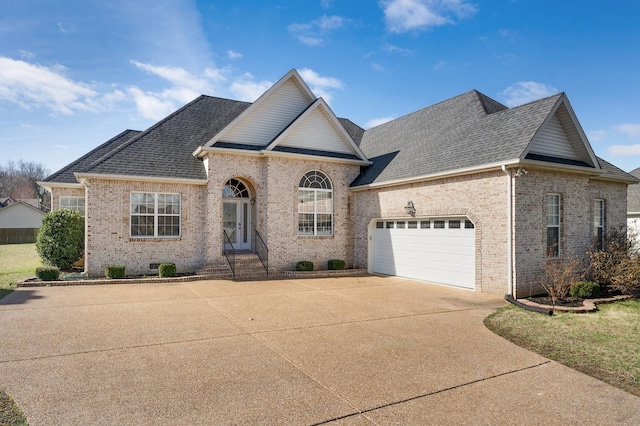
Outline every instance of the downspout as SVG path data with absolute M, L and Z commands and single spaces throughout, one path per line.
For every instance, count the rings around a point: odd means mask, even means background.
M 79 179 L 80 182 L 84 188 L 85 194 L 84 193 L 85 201 L 85 216 L 84 220 L 85 226 L 84 237 L 85 235 L 84 251 L 83 255 L 84 259 L 84 266 L 83 275 L 88 276 L 88 258 L 87 254 L 88 248 L 88 217 L 87 213 L 89 212 L 88 205 L 88 191 L 91 185 L 88 179 Z
M 507 287 L 507 295 L 513 298 L 513 215 L 512 184 L 512 176 L 509 170 L 507 170 L 506 165 L 502 165 L 502 171 L 507 175 L 507 260 L 508 264 L 507 269 Z

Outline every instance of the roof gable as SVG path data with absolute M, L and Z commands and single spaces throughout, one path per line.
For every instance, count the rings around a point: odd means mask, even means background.
M 289 125 L 284 131 L 273 140 L 265 150 L 270 151 L 279 148 L 293 148 L 303 150 L 312 150 L 320 152 L 327 152 L 354 155 L 366 162 L 366 157 L 330 109 L 324 100 L 318 99 Z
M 554 107 L 520 157 L 526 159 L 546 157 L 564 160 L 571 160 L 585 166 L 600 169 L 600 166 L 584 133 L 565 95 L 562 94 Z
M 296 70 L 291 70 L 261 96 L 233 121 L 206 143 L 205 147 L 211 147 L 217 142 L 247 145 L 266 146 L 314 102 L 316 98 Z

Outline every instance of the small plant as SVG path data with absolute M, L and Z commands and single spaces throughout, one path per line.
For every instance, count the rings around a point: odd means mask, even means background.
M 176 265 L 172 263 L 163 263 L 159 265 L 158 269 L 159 277 L 175 277 L 176 275 Z
M 125 274 L 125 265 L 120 265 L 113 264 L 109 265 L 105 265 L 105 277 L 109 279 L 115 279 L 124 278 Z
M 296 271 L 313 271 L 314 269 L 314 264 L 310 261 L 298 261 L 296 265 Z
M 569 293 L 572 297 L 587 298 L 595 297 L 599 296 L 600 292 L 600 286 L 598 283 L 591 281 L 579 281 L 571 285 Z
M 560 300 L 566 298 L 569 293 L 572 284 L 582 279 L 585 272 L 584 268 L 583 261 L 574 256 L 566 256 L 568 257 L 553 259 L 549 258 L 542 262 L 539 283 L 551 298 L 554 304 Z
M 344 270 L 345 268 L 345 261 L 343 260 L 337 259 L 333 259 L 328 261 L 328 270 Z
M 60 275 L 60 270 L 56 267 L 37 267 L 36 270 L 36 276 L 40 279 L 44 281 L 55 281 L 59 279 Z

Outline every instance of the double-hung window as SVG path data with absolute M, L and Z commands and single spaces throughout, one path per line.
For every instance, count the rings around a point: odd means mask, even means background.
M 85 211 L 85 197 L 69 196 L 61 196 L 59 202 L 60 200 L 60 209 L 64 208 L 74 210 L 80 212 L 84 217 Z
M 603 248 L 604 229 L 605 213 L 605 205 L 604 200 L 596 199 L 593 205 L 593 231 L 594 243 L 599 251 Z
M 299 184 L 298 193 L 298 223 L 299 235 L 304 236 L 331 236 L 333 233 L 333 194 L 332 185 L 329 179 L 323 172 L 313 170 L 307 173 L 303 176 Z
M 561 200 L 559 194 L 547 194 L 546 215 L 547 219 L 546 224 L 547 237 L 546 242 L 547 257 L 558 257 L 560 252 L 560 237 L 561 211 L 560 204 Z
M 147 237 L 152 238 L 175 237 L 180 237 L 181 233 L 181 196 L 177 194 L 154 193 L 140 192 L 132 192 L 131 197 L 130 229 L 132 237 Z

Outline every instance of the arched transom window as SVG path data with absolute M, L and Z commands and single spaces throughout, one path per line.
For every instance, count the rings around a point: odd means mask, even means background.
M 333 193 L 331 181 L 324 173 L 315 170 L 306 173 L 300 181 L 298 191 L 299 235 L 310 236 L 325 236 L 332 235 L 333 227 Z
M 249 198 L 249 191 L 243 183 L 235 179 L 231 179 L 226 182 L 221 195 L 225 198 Z

